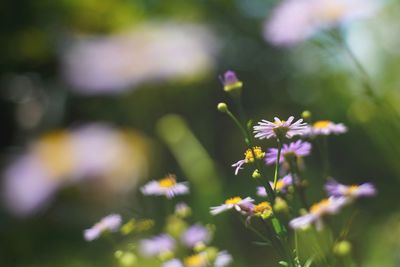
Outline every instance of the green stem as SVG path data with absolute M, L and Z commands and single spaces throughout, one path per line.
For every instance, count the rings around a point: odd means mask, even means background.
M 281 154 L 282 144 L 279 138 L 277 140 L 278 146 L 277 144 L 278 149 L 277 158 L 275 165 L 274 180 L 274 184 L 273 188 L 276 193 L 276 187 L 279 174 L 280 164 L 280 160 Z

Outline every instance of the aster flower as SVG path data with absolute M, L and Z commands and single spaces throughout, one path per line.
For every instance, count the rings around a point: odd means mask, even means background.
M 365 183 L 358 185 L 345 185 L 338 183 L 336 180 L 332 179 L 326 183 L 325 188 L 329 196 L 340 197 L 345 197 L 349 199 L 350 200 L 361 197 L 367 197 L 374 196 L 376 193 L 376 189 L 373 184 L 369 183 Z
M 212 215 L 216 215 L 223 212 L 234 208 L 236 210 L 240 212 L 249 210 L 249 209 L 254 201 L 255 200 L 247 196 L 244 200 L 240 197 L 232 197 L 234 198 L 227 199 L 224 204 L 210 208 L 210 212 Z
M 270 203 L 266 201 L 265 201 L 253 206 L 252 212 L 254 216 L 260 217 L 264 219 L 268 218 L 272 213 L 273 212 L 272 207 Z
M 291 175 L 289 174 L 282 178 L 277 180 L 276 187 L 276 192 L 286 193 L 288 187 L 292 185 L 293 183 L 293 179 Z M 267 193 L 265 187 L 261 186 L 260 186 L 258 187 L 257 188 L 257 195 L 261 197 L 266 197 L 267 195 Z M 269 182 L 272 188 L 274 187 L 274 183 L 273 182 Z
M 230 70 L 229 70 L 225 72 L 223 76 L 220 76 L 220 79 L 224 87 L 225 92 L 229 92 L 236 89 L 240 89 L 241 88 L 243 84 L 242 83 L 237 77 L 235 72 Z
M 344 24 L 354 19 L 369 15 L 375 8 L 371 0 L 284 0 L 274 11 L 271 18 L 265 23 L 264 37 L 274 45 L 283 46 L 290 46 L 302 42 L 310 37 L 320 30 L 330 28 Z
M 163 195 L 170 199 L 178 195 L 188 194 L 189 192 L 189 188 L 186 183 L 178 183 L 176 180 L 176 176 L 171 174 L 169 175 L 168 175 L 164 178 L 158 181 L 151 181 L 145 185 L 141 188 L 141 192 L 145 195 L 156 195 L 160 196 Z
M 302 216 L 296 218 L 290 221 L 289 224 L 294 229 L 302 228 L 306 227 L 312 223 L 315 223 L 318 230 L 322 229 L 323 225 L 322 218 L 327 215 L 336 214 L 347 202 L 346 198 L 342 197 L 330 197 L 325 199 L 324 199 L 317 203 L 312 205 L 308 213 Z
M 263 159 L 265 156 L 265 154 L 260 147 L 256 146 L 257 147 L 253 147 L 253 151 L 251 149 L 247 149 L 245 153 L 244 154 L 245 158 L 233 164 L 232 167 L 235 167 L 235 174 L 236 176 L 241 168 L 242 170 L 243 165 L 249 163 L 253 163 L 254 161 L 253 152 L 256 158 L 257 159 Z
M 121 216 L 117 214 L 112 214 L 103 218 L 97 223 L 92 227 L 84 231 L 84 239 L 87 241 L 92 241 L 98 238 L 103 233 L 107 231 L 114 232 L 118 231 L 122 221 Z
M 332 121 L 326 120 L 321 120 L 313 123 L 313 125 L 308 127 L 307 131 L 307 135 L 311 136 L 324 135 L 329 135 L 333 134 L 337 135 L 342 134 L 347 132 L 347 128 L 344 124 L 340 123 L 333 123 Z
M 225 267 L 229 265 L 233 260 L 232 256 L 226 251 L 223 251 L 219 252 L 214 262 L 214 266 L 217 267 Z
M 299 135 L 303 135 L 307 128 L 307 124 L 303 123 L 303 119 L 300 119 L 293 123 L 294 117 L 290 116 L 286 121 L 280 119 L 276 117 L 274 118 L 274 122 L 272 122 L 265 120 L 258 122 L 258 125 L 253 127 L 256 138 L 263 139 L 276 138 L 281 139 L 285 137 L 290 139 L 294 136 Z
M 166 234 L 162 234 L 149 239 L 145 239 L 141 241 L 139 245 L 141 253 L 145 256 L 149 257 L 154 256 L 159 256 L 165 253 L 167 253 L 172 252 L 175 248 L 176 244 L 174 239 L 168 235 Z
M 312 147 L 310 143 L 299 140 L 295 141 L 297 142 L 292 142 L 289 144 L 284 144 L 282 147 L 279 163 L 283 163 L 285 159 L 291 158 L 295 158 L 307 156 L 309 155 L 311 151 L 311 147 Z M 266 164 L 270 165 L 275 163 L 277 159 L 278 149 L 276 148 L 269 148 L 265 158 Z
M 190 248 L 193 248 L 200 244 L 205 244 L 209 242 L 211 238 L 211 236 L 209 230 L 205 227 L 200 224 L 196 224 L 191 226 L 182 234 L 181 239 L 182 243 L 186 246 Z

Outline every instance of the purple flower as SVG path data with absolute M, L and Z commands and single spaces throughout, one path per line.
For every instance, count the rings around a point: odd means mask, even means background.
M 209 230 L 205 227 L 199 224 L 196 224 L 191 226 L 182 234 L 181 239 L 182 243 L 187 246 L 187 247 L 192 248 L 199 244 L 205 244 L 209 242 L 211 238 Z
M 294 219 L 289 222 L 290 227 L 296 229 L 300 228 L 304 228 L 311 224 L 311 223 L 315 223 L 318 230 L 321 230 L 323 226 L 322 218 L 327 215 L 335 214 L 347 203 L 347 199 L 343 197 L 330 197 L 325 199 L 324 199 L 317 203 L 311 206 L 309 212 L 302 216 L 298 217 Z
M 76 92 L 89 95 L 100 94 L 114 94 L 137 88 L 142 84 L 151 83 L 157 83 L 174 80 L 192 78 L 215 65 L 214 56 L 217 49 L 217 41 L 208 28 L 200 25 L 153 21 L 146 24 L 136 25 L 135 29 L 125 32 L 111 35 L 78 37 L 73 39 L 63 52 L 63 75 Z
M 291 46 L 306 40 L 320 30 L 337 26 L 343 24 L 356 18 L 365 16 L 371 13 L 375 8 L 373 1 L 365 0 L 283 0 L 273 12 L 272 16 L 266 23 L 264 33 L 265 39 L 277 46 Z
M 176 243 L 174 239 L 168 235 L 166 234 L 162 234 L 149 239 L 145 239 L 141 241 L 140 242 L 139 247 L 140 245 L 140 250 L 143 255 L 149 257 L 154 256 L 158 256 L 164 253 L 168 252 L 172 252 L 175 248 Z
M 280 119 L 276 117 L 274 118 L 274 122 L 272 122 L 265 120 L 258 122 L 258 125 L 253 127 L 256 138 L 262 139 L 277 138 L 282 138 L 286 137 L 286 138 L 290 139 L 294 136 L 299 135 L 303 135 L 306 131 L 307 127 L 307 123 L 302 123 L 303 119 L 300 119 L 293 123 L 294 117 L 292 116 L 285 121 Z
M 362 197 L 367 197 L 374 196 L 376 193 L 376 189 L 373 184 L 369 183 L 365 183 L 358 185 L 345 185 L 338 183 L 336 180 L 332 179 L 326 183 L 325 188 L 329 196 L 340 197 L 347 197 L 351 199 Z
M 220 79 L 222 83 L 224 86 L 224 90 L 228 92 L 233 90 L 235 89 L 239 89 L 241 88 L 243 84 L 242 83 L 237 77 L 235 72 L 230 70 L 229 70 L 224 73 L 223 77 L 220 77 Z
M 276 191 L 279 192 L 285 193 L 288 187 L 292 185 L 293 181 L 293 179 L 291 175 L 289 174 L 285 176 L 277 181 L 276 186 Z M 256 194 L 261 197 L 266 197 L 267 195 L 267 193 L 265 187 L 261 186 L 257 187 L 257 192 Z M 272 188 L 274 188 L 274 184 L 273 182 L 269 182 Z
M 84 231 L 84 237 L 86 241 L 92 241 L 98 238 L 102 233 L 107 231 L 114 232 L 118 231 L 119 228 L 121 224 L 122 220 L 121 216 L 117 214 L 112 214 L 103 218 L 97 223 L 92 227 Z
M 312 145 L 308 142 L 304 142 L 300 140 L 295 141 L 297 142 L 293 142 L 289 144 L 284 144 L 282 148 L 279 163 L 283 163 L 284 159 L 287 157 L 291 156 L 300 157 L 307 156 L 310 154 Z M 278 149 L 276 148 L 269 148 L 265 158 L 266 164 L 270 165 L 275 163 L 277 159 Z

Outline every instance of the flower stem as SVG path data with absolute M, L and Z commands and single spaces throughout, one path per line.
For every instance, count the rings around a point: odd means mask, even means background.
M 280 165 L 280 160 L 281 154 L 282 144 L 279 138 L 277 140 L 278 146 L 277 144 L 278 150 L 277 157 L 275 165 L 274 180 L 274 184 L 273 189 L 276 193 L 276 187 L 279 173 Z

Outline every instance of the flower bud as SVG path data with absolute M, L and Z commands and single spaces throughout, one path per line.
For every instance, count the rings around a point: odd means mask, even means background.
M 228 111 L 228 107 L 226 103 L 221 102 L 221 104 L 220 102 L 217 106 L 217 108 L 220 112 L 225 113 Z
M 229 70 L 224 73 L 223 77 L 220 78 L 222 83 L 224 87 L 224 91 L 228 92 L 240 91 L 243 85 L 241 81 L 237 78 L 236 73 L 233 71 L 232 71 Z
M 345 240 L 344 240 L 336 243 L 333 249 L 333 251 L 336 255 L 341 256 L 345 256 L 351 253 L 352 247 L 351 243 L 349 241 Z
M 307 121 L 308 120 L 311 118 L 312 114 L 309 110 L 304 110 L 306 111 L 303 111 L 301 115 L 303 119 Z
M 277 197 L 275 200 L 274 207 L 274 211 L 278 212 L 279 213 L 287 213 L 289 209 L 288 210 L 288 205 L 286 201 L 280 197 Z
M 252 175 L 252 178 L 257 179 L 261 177 L 261 175 L 259 171 L 257 170 L 259 169 L 255 169 Z

